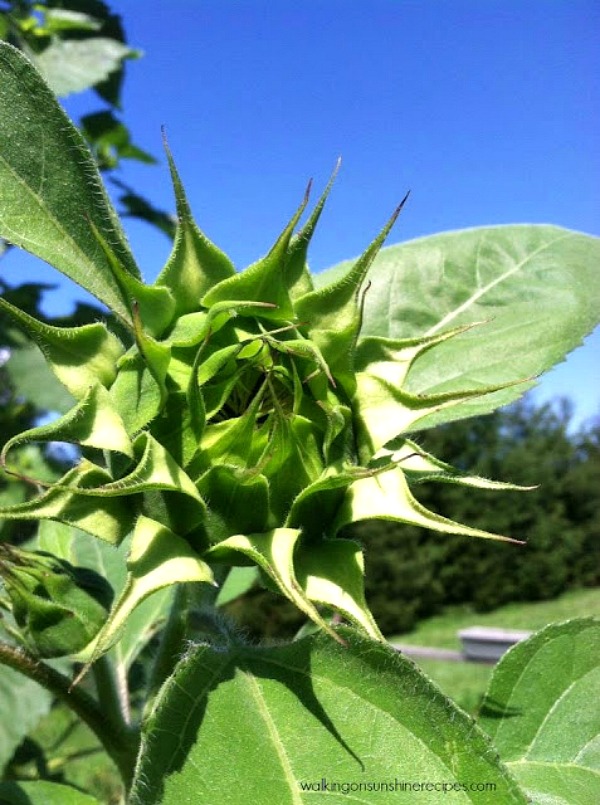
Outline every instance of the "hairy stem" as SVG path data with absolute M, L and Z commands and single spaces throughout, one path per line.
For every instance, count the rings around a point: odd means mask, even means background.
M 172 673 L 184 650 L 188 627 L 188 611 L 189 597 L 188 584 L 178 584 L 165 627 L 162 633 L 156 656 L 155 656 L 148 685 L 148 689 L 143 716 L 144 720 L 150 713 L 156 697 L 163 683 Z
M 194 583 L 178 584 L 177 588 L 153 664 L 149 682 L 143 719 L 147 718 L 151 711 L 158 693 L 163 684 L 172 673 L 185 651 L 187 642 L 197 636 L 197 627 L 195 614 L 199 611 L 214 611 L 214 603 L 229 570 L 229 566 L 221 566 L 212 569 L 218 586 Z
M 14 669 L 36 682 L 66 704 L 94 733 L 119 770 L 126 787 L 130 786 L 132 779 L 139 741 L 139 731 L 128 728 L 119 728 L 111 719 L 107 718 L 97 701 L 80 688 L 71 688 L 71 680 L 25 650 L 0 641 L 0 662 Z
M 124 691 L 117 677 L 117 671 L 107 655 L 103 655 L 92 665 L 92 672 L 94 676 L 99 705 L 103 712 L 106 713 L 117 729 L 128 730 L 131 719 L 128 692 L 126 687 Z

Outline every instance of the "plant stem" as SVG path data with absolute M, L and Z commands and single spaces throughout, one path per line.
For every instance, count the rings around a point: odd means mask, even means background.
M 194 583 L 178 584 L 152 667 L 143 715 L 143 721 L 149 716 L 160 688 L 173 671 L 186 649 L 186 643 L 195 636 L 195 631 L 191 610 L 214 610 L 214 603 L 229 570 L 228 566 L 223 565 L 213 569 L 213 573 L 218 586 Z
M 153 663 L 148 686 L 143 716 L 144 721 L 150 713 L 156 697 L 162 685 L 173 671 L 183 652 L 188 629 L 188 612 L 189 596 L 188 585 L 178 583 L 165 627 L 162 633 L 156 656 Z
M 94 676 L 100 708 L 114 724 L 117 729 L 128 730 L 131 720 L 128 693 L 127 689 L 123 690 L 123 686 L 119 684 L 114 666 L 107 655 L 103 655 L 93 664 L 91 669 Z
M 132 780 L 139 742 L 139 732 L 123 725 L 120 729 L 111 719 L 106 717 L 97 701 L 79 687 L 71 688 L 71 680 L 25 650 L 0 641 L 0 662 L 10 667 L 36 682 L 62 701 L 81 718 L 96 736 L 119 770 L 127 790 Z

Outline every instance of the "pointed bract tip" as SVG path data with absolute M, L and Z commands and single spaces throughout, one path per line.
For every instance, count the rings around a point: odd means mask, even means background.
M 173 155 L 168 140 L 166 126 L 161 124 L 161 133 L 163 148 L 170 166 L 173 170 L 174 164 Z
M 79 684 L 85 675 L 86 675 L 90 668 L 91 663 L 86 663 L 76 675 L 73 679 L 68 689 L 68 692 L 71 693 L 74 688 Z
M 391 217 L 391 221 L 394 222 L 398 217 L 408 199 L 410 195 L 411 191 L 409 189 L 402 200 L 395 210 Z
M 326 188 L 322 197 L 320 201 L 322 204 L 329 193 L 336 179 L 342 163 L 342 158 L 340 155 L 337 159 L 327 184 Z
M 309 199 L 312 188 L 313 182 L 313 178 L 310 178 L 307 184 L 307 186 L 304 194 L 303 205 L 307 206 Z

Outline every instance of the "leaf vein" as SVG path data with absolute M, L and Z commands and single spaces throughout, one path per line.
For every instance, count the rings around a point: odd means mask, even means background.
M 515 265 L 476 291 L 460 305 L 450 312 L 424 334 L 426 336 L 430 336 L 442 329 L 450 322 L 474 304 L 482 297 L 496 286 L 519 271 L 530 261 L 539 254 L 557 243 L 557 242 L 566 238 L 572 237 L 571 232 L 557 237 L 550 240 L 540 246 Z M 479 258 L 477 261 L 477 271 L 479 271 Z M 480 247 L 478 244 L 478 252 Z

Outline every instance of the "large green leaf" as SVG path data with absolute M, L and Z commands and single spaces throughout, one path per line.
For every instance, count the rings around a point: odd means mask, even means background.
M 600 800 L 600 636 L 600 620 L 580 619 L 551 625 L 511 650 L 495 669 L 481 709 L 480 723 L 493 738 L 502 758 L 534 803 L 546 805 L 596 805 Z
M 11 668 L 0 664 L 0 774 L 23 739 L 45 714 L 49 712 L 52 702 L 52 695 L 36 683 Z M 0 789 L 0 802 L 5 802 Z
M 380 336 L 396 339 L 433 336 L 461 325 L 483 322 L 421 354 L 410 371 L 403 390 L 416 395 L 459 391 L 523 379 L 528 381 L 440 411 L 417 422 L 420 429 L 445 421 L 486 413 L 519 397 L 533 383 L 532 379 L 559 362 L 588 335 L 600 319 L 600 239 L 553 226 L 525 225 L 491 227 L 445 233 L 382 249 L 368 275 L 371 285 L 366 295 L 361 336 Z M 317 285 L 333 282 L 349 271 L 351 263 L 344 263 L 315 277 Z
M 307 637 L 289 645 L 265 648 L 238 646 L 215 651 L 205 644 L 191 649 L 164 687 L 146 727 L 130 805 L 218 802 L 227 805 L 247 802 L 256 805 L 301 805 L 327 799 L 333 805 L 349 803 L 472 803 L 508 805 L 527 802 L 512 779 L 500 765 L 490 743 L 469 717 L 455 707 L 411 662 L 388 647 L 344 630 L 347 649 L 323 635 Z M 432 785 L 429 795 L 415 787 L 417 783 Z M 482 784 L 495 785 L 492 801 L 489 792 Z M 334 784 L 349 786 L 335 792 Z
M 59 106 L 51 91 L 31 64 L 19 51 L 4 43 L 0 43 L 0 197 L 0 236 L 49 262 L 110 307 L 125 320 L 130 321 L 130 304 L 96 233 L 107 242 L 126 271 L 134 277 L 139 273 L 115 212 L 107 197 L 95 164 L 81 136 Z

